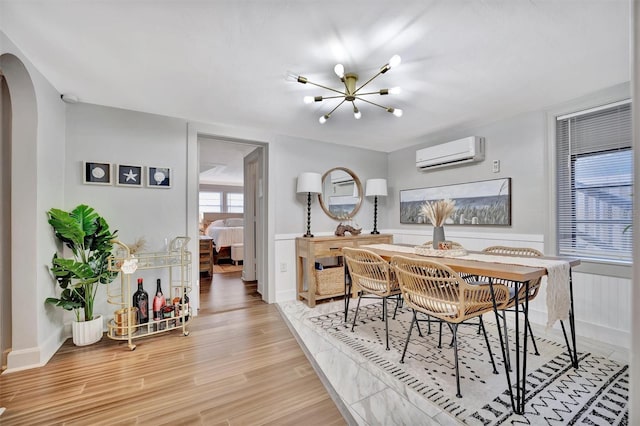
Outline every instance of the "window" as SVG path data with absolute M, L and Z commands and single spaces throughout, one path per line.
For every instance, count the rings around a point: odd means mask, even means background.
M 244 208 L 243 199 L 243 193 L 226 193 L 226 200 L 227 212 L 232 213 L 243 213 Z
M 613 104 L 557 118 L 556 130 L 557 152 L 557 199 L 558 213 L 557 236 L 558 254 L 592 260 L 632 263 L 632 218 L 633 166 L 631 116 L 631 103 L 626 101 Z
M 211 192 L 199 191 L 199 207 L 200 217 L 204 213 L 212 212 L 217 213 L 222 212 L 222 198 L 220 192 Z

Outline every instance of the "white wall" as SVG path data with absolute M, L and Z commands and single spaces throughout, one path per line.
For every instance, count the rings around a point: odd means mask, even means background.
M 364 188 L 367 178 L 387 177 L 386 158 L 385 153 L 315 141 L 279 136 L 269 150 L 273 160 L 270 164 L 271 178 L 277 183 L 275 193 L 270 195 L 275 198 L 276 205 L 275 230 L 276 234 L 296 234 L 303 235 L 306 231 L 306 217 L 307 199 L 306 194 L 296 194 L 297 175 L 302 172 L 316 172 L 322 174 L 332 168 L 341 166 L 352 170 L 360 179 Z M 311 230 L 313 234 L 325 232 L 333 233 L 338 223 L 324 214 L 316 197 L 312 197 Z M 373 226 L 373 201 L 366 198 L 354 220 L 365 229 L 371 230 Z M 387 223 L 387 217 L 380 214 L 378 223 L 381 228 Z M 385 208 L 386 200 L 379 199 L 379 210 Z
M 307 199 L 305 194 L 296 194 L 297 175 L 302 172 L 316 172 L 322 174 L 332 168 L 340 166 L 351 169 L 360 179 L 364 188 L 366 180 L 372 178 L 383 178 L 387 176 L 387 154 L 380 152 L 314 141 L 304 140 L 281 136 L 270 146 L 270 168 L 271 180 L 276 182 L 269 196 L 274 199 L 275 229 L 273 267 L 275 273 L 276 292 L 274 301 L 278 302 L 296 299 L 296 275 L 295 238 L 303 235 L 306 231 L 306 221 Z M 328 217 L 320 207 L 317 197 L 313 197 L 311 209 L 311 233 L 317 236 L 333 234 L 339 222 Z M 373 199 L 365 198 L 354 220 L 366 232 L 370 232 L 373 226 Z M 388 204 L 384 197 L 378 200 L 378 229 L 383 230 L 388 220 L 386 208 Z
M 425 136 L 423 144 L 390 153 L 388 166 L 391 191 L 388 201 L 393 207 L 389 213 L 392 226 L 404 229 L 419 229 L 422 225 L 401 225 L 399 218 L 399 190 L 438 186 L 501 178 L 511 177 L 512 209 L 512 226 L 507 228 L 493 227 L 483 227 L 473 228 L 477 232 L 498 232 L 503 231 L 511 233 L 541 233 L 546 216 L 546 175 L 544 171 L 544 163 L 546 156 L 544 145 L 546 136 L 545 117 L 543 111 L 518 115 L 510 119 L 472 129 L 458 130 L 433 136 Z M 450 168 L 437 169 L 425 172 L 418 171 L 415 166 L 415 153 L 417 149 L 473 135 L 485 137 L 486 156 L 484 161 Z M 492 173 L 492 160 L 500 160 L 500 173 Z
M 126 244 L 134 243 L 139 237 L 146 240 L 145 251 L 161 251 L 165 249 L 165 240 L 187 235 L 186 200 L 187 184 L 186 173 L 186 121 L 162 116 L 88 104 L 80 103 L 67 106 L 67 117 L 65 185 L 66 195 L 64 204 L 54 206 L 69 210 L 80 204 L 88 204 L 107 220 L 112 230 L 118 230 L 118 239 Z M 112 178 L 116 178 L 116 164 L 167 167 L 171 168 L 171 188 L 130 187 L 83 184 L 82 171 L 83 161 L 107 162 L 112 164 Z M 160 277 L 165 297 L 169 296 L 168 270 L 160 269 L 135 273 L 131 280 L 134 284 L 137 277 L 143 277 L 145 289 L 151 294 L 155 293 L 156 279 Z M 118 307 L 106 303 L 106 288 L 101 286 L 94 311 L 109 318 Z M 197 255 L 199 246 L 197 241 L 189 241 L 189 250 Z

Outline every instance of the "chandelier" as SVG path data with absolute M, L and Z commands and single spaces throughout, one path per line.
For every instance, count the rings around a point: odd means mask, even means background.
M 365 98 L 363 96 L 374 95 L 383 95 L 396 94 L 400 93 L 400 88 L 396 87 L 389 89 L 381 89 L 376 91 L 366 92 L 360 91 L 377 77 L 400 64 L 401 60 L 400 56 L 395 55 L 390 58 L 389 62 L 382 66 L 378 72 L 361 85 L 357 87 L 358 75 L 353 73 L 345 73 L 343 64 L 337 64 L 334 68 L 335 73 L 344 85 L 344 89 L 335 89 L 319 84 L 310 81 L 305 77 L 288 72 L 287 79 L 293 81 L 303 84 L 310 84 L 332 92 L 337 93 L 337 95 L 329 96 L 304 96 L 304 103 L 309 104 L 331 99 L 341 99 L 341 101 L 330 111 L 319 118 L 319 123 L 324 124 L 330 117 L 333 112 L 346 102 L 351 103 L 355 119 L 360 119 L 362 114 L 356 105 L 356 100 L 364 102 L 381 108 L 397 117 L 401 117 L 403 113 L 402 109 L 382 105 Z

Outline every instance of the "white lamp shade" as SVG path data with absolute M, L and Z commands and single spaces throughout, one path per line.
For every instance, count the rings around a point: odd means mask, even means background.
M 322 193 L 322 177 L 320 173 L 308 172 L 299 174 L 297 181 L 297 193 Z
M 387 183 L 386 179 L 368 179 L 366 182 L 366 187 L 365 196 L 369 197 L 370 196 L 387 196 Z

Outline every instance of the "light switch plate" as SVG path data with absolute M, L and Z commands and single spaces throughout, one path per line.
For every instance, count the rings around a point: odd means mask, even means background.
M 500 172 L 500 160 L 493 160 L 492 167 L 492 169 L 493 173 L 497 173 Z

